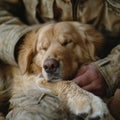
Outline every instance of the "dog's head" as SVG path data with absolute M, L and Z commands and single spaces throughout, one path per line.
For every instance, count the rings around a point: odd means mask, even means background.
M 21 48 L 18 58 L 18 63 L 22 72 L 23 73 L 28 72 L 27 71 L 39 74 L 39 73 L 43 73 L 42 74 L 46 80 L 59 79 L 72 79 L 76 73 L 78 69 L 82 64 L 86 64 L 96 60 L 97 55 L 103 43 L 103 39 L 102 35 L 90 26 L 89 25 L 81 24 L 77 22 L 60 22 L 58 23 L 53 23 L 43 26 L 39 31 L 35 32 L 33 32 L 27 36 L 23 45 Z

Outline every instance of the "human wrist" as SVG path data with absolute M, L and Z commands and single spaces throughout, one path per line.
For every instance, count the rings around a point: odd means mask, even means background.
M 106 85 L 105 92 L 107 97 L 112 96 L 114 92 L 113 91 L 113 87 L 111 82 L 109 81 L 111 80 L 107 69 L 109 69 L 109 63 L 110 61 L 109 60 L 105 58 L 106 59 L 102 59 L 95 62 L 93 64 L 96 66 L 100 73 L 103 77 L 105 81 Z

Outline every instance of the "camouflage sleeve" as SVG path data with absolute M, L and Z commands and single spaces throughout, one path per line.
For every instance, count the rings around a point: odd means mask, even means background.
M 120 88 L 120 44 L 116 46 L 106 58 L 99 60 L 96 62 L 95 63 L 95 64 L 98 68 L 101 73 L 105 79 L 108 86 L 107 92 L 108 96 L 109 96 L 113 95 L 116 89 L 119 88 Z
M 22 22 L 21 22 L 19 18 L 14 16 L 11 11 L 6 10 L 5 5 L 0 2 L 0 60 L 1 60 L 9 64 L 16 65 L 16 63 L 14 53 L 15 48 L 16 44 L 21 37 L 25 34 L 33 29 L 34 29 L 39 26 L 37 25 L 35 25 L 29 26 Z M 1 7 L 2 6 L 4 7 Z

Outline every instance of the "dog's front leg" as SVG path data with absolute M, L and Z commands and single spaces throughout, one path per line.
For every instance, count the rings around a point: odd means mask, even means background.
M 110 118 L 110 115 L 106 105 L 100 98 L 94 95 L 93 94 L 86 91 L 81 88 L 76 84 L 70 81 L 64 81 L 52 82 L 48 82 L 44 80 L 43 80 L 39 82 L 40 87 L 41 85 L 45 87 L 50 89 L 51 90 L 61 98 L 62 98 L 63 101 L 65 101 L 68 107 L 72 113 L 78 116 L 82 117 L 86 120 L 90 120 L 94 119 L 99 120 L 112 120 L 112 118 Z

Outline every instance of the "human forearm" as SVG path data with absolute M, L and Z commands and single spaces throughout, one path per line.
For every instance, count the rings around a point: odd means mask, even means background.
M 24 34 L 25 34 L 33 29 L 34 29 L 39 26 L 33 25 L 35 26 L 28 26 L 22 22 L 17 18 L 15 17 L 10 13 L 8 11 L 1 8 L 0 11 L 0 59 L 5 62 L 9 64 L 11 64 L 15 65 L 16 63 L 14 55 L 14 49 L 16 44 Z

